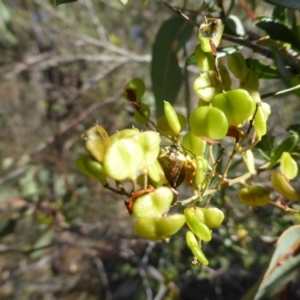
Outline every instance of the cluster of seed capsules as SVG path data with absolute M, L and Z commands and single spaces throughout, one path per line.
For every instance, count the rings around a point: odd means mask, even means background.
M 169 102 L 164 101 L 164 115 L 155 122 L 151 120 L 150 107 L 141 101 L 145 91 L 145 83 L 140 79 L 134 78 L 125 86 L 123 95 L 135 109 L 135 118 L 138 123 L 148 126 L 149 130 L 141 131 L 136 128 L 124 129 L 110 136 L 102 126 L 96 124 L 82 135 L 88 155 L 80 157 L 76 160 L 76 166 L 83 173 L 97 180 L 105 187 L 120 195 L 124 195 L 128 198 L 125 202 L 128 212 L 136 218 L 135 233 L 143 238 L 154 241 L 162 240 L 166 241 L 175 234 L 186 224 L 188 228 L 185 241 L 195 257 L 194 263 L 207 265 L 208 261 L 201 248 L 201 241 L 209 242 L 212 237 L 212 230 L 220 226 L 224 219 L 223 211 L 210 205 L 211 200 L 216 192 L 225 186 L 231 185 L 231 181 L 226 176 L 234 156 L 238 154 L 242 156 L 250 176 L 254 176 L 257 171 L 251 150 L 267 131 L 267 120 L 271 108 L 260 99 L 258 91 L 258 76 L 248 68 L 242 55 L 238 53 L 229 56 L 227 62 L 229 71 L 239 80 L 240 87 L 232 89 L 230 76 L 226 66 L 218 66 L 216 48 L 220 41 L 223 26 L 218 19 L 208 19 L 200 27 L 198 33 L 199 44 L 195 50 L 195 58 L 201 70 L 199 77 L 194 81 L 194 90 L 199 98 L 198 106 L 193 110 L 189 118 L 189 131 L 186 131 L 187 119 L 182 115 L 177 113 Z M 289 153 L 282 151 L 277 160 L 283 160 L 281 173 L 275 170 L 272 174 L 272 182 L 274 189 L 286 199 L 300 199 L 299 195 L 288 183 L 298 172 Z M 269 191 L 263 187 L 248 185 L 243 181 L 239 196 L 241 201 L 255 208 L 268 204 L 271 200 Z M 223 172 L 218 174 L 216 168 L 223 151 L 221 140 L 230 136 L 234 141 L 233 149 Z M 191 187 L 192 195 L 189 199 L 181 200 L 176 189 L 184 182 Z M 218 147 L 220 151 L 216 158 L 213 154 L 212 147 Z M 132 185 L 130 189 L 124 187 L 124 183 L 129 181 Z M 184 207 L 182 212 L 177 211 Z M 176 206 L 176 212 L 172 213 Z M 170 145 L 161 146 L 166 143 Z

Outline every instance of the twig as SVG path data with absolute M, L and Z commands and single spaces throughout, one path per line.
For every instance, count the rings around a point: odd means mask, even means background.
M 41 0 L 34 0 L 35 4 L 36 3 L 45 9 L 49 14 L 63 22 L 66 26 L 67 26 L 76 34 L 78 38 L 86 43 L 90 44 L 95 46 L 102 47 L 110 51 L 129 58 L 132 60 L 138 61 L 142 57 L 139 55 L 131 52 L 123 48 L 118 47 L 108 42 L 93 38 L 79 31 L 74 31 L 74 27 L 75 29 L 77 27 L 75 23 L 65 17 L 62 13 L 57 10 L 56 10 L 50 5 Z
M 106 37 L 104 28 L 101 26 L 100 21 L 96 13 L 95 12 L 95 8 L 93 4 L 92 0 L 86 0 L 84 1 L 86 6 L 87 7 L 92 20 L 97 30 L 97 33 L 100 40 L 107 42 L 107 38 Z
M 100 279 L 102 284 L 105 291 L 105 299 L 107 300 L 111 300 L 113 299 L 111 290 L 109 284 L 109 283 L 105 270 L 102 260 L 98 257 L 96 257 L 95 259 L 94 257 L 94 262 L 98 270 Z
M 277 52 L 266 49 L 256 44 L 254 44 L 250 41 L 245 39 L 242 37 L 234 37 L 223 33 L 222 38 L 224 40 L 230 41 L 239 45 L 242 45 L 266 57 L 271 59 L 275 59 L 275 54 L 279 54 L 284 59 L 286 63 L 294 69 L 296 69 L 299 63 L 299 58 L 291 55 L 287 52 L 282 53 L 279 48 L 278 50 L 277 48 Z M 174 12 L 192 24 L 196 27 L 199 28 L 199 24 L 196 23 L 192 20 L 179 9 L 165 2 L 163 3 Z
M 39 144 L 30 154 L 30 156 L 32 156 L 37 153 L 42 151 L 47 147 L 54 143 L 59 137 L 78 125 L 81 122 L 89 116 L 94 110 L 98 108 L 109 104 L 115 101 L 120 97 L 120 95 L 116 95 L 118 96 L 111 97 L 105 100 L 105 101 L 93 103 L 78 116 L 66 125 L 65 126 L 61 126 L 56 133 Z M 27 169 L 28 165 L 29 164 L 26 165 L 18 168 L 1 177 L 0 178 L 0 185 L 11 179 L 16 178 L 16 177 L 21 175 Z

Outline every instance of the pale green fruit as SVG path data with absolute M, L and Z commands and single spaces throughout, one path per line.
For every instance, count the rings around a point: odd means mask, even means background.
M 253 116 L 255 108 L 255 104 L 253 100 L 247 91 L 242 89 L 234 89 L 217 95 L 213 98 L 211 102 L 212 106 L 217 108 L 224 112 L 229 124 L 237 126 L 244 123 L 251 116 Z
M 240 199 L 243 203 L 252 207 L 255 208 L 262 206 L 264 206 L 270 202 L 268 201 L 271 201 L 270 197 L 270 193 L 267 189 L 260 186 L 256 186 L 252 185 L 254 186 L 245 187 L 239 190 L 238 195 Z
M 205 106 L 206 107 L 199 107 L 193 111 L 191 115 L 189 120 L 191 131 L 194 135 L 207 137 L 213 139 L 221 139 L 225 137 L 228 129 L 228 124 L 227 119 L 224 113 L 218 108 Z
M 202 155 L 205 153 L 206 145 L 206 141 L 195 135 L 191 132 L 187 132 L 184 136 L 182 141 L 182 145 L 184 148 L 186 150 L 192 154 L 193 155 L 197 156 Z
M 298 167 L 297 163 L 292 157 L 289 152 L 283 152 L 280 159 L 280 169 L 281 171 L 288 180 L 290 180 L 295 179 L 298 174 Z
M 194 234 L 190 231 L 187 231 L 186 236 L 186 243 L 195 257 L 196 257 L 198 261 L 204 265 L 208 265 L 209 262 L 208 261 L 200 247 L 199 243 L 196 238 Z
M 166 101 L 164 101 L 164 112 L 169 125 L 172 130 L 175 134 L 175 135 L 179 135 L 183 128 L 181 128 L 181 125 L 178 116 L 176 112 L 170 103 Z
M 170 215 L 165 217 L 159 218 L 151 217 L 153 218 L 144 217 L 146 218 L 140 218 L 136 221 L 134 230 L 136 234 L 145 239 L 151 240 L 153 241 L 164 240 L 171 236 L 175 234 L 181 229 L 185 222 L 185 217 L 181 214 Z
M 295 190 L 291 185 L 283 174 L 277 171 L 273 171 L 271 177 L 271 182 L 272 186 L 277 193 L 283 196 L 285 200 L 289 200 L 296 201 L 300 200 L 300 193 Z
M 173 200 L 173 192 L 169 188 L 165 187 L 160 187 L 152 192 L 144 195 L 135 200 L 133 207 L 133 215 L 138 218 L 155 217 L 160 217 L 169 210 L 169 208 Z
M 205 224 L 208 228 L 213 229 L 219 227 L 222 223 L 224 219 L 224 213 L 219 209 L 215 207 L 210 207 L 212 208 L 203 208 L 203 212 L 205 219 Z
M 222 87 L 220 82 L 216 75 L 215 71 L 207 71 L 209 72 L 202 73 L 194 82 L 194 90 L 198 97 L 204 101 L 209 102 L 211 101 L 214 96 L 222 91 Z
M 246 77 L 248 73 L 248 68 L 246 64 L 246 62 L 242 54 L 237 52 L 232 54 L 227 57 L 227 62 L 229 70 L 233 73 L 233 75 L 237 78 L 242 82 L 245 82 Z
M 81 135 L 81 137 L 85 142 L 85 147 L 88 153 L 94 157 L 99 163 L 102 163 L 107 149 L 111 144 L 111 140 L 106 131 L 103 127 L 99 125 L 95 125 L 86 131 Z
M 191 231 L 200 239 L 206 241 L 210 241 L 212 237 L 211 231 L 210 230 L 203 222 L 201 217 L 198 212 L 196 215 L 195 210 L 200 209 L 195 207 L 196 208 L 187 208 L 184 210 L 184 214 L 186 218 L 186 222 Z
M 88 155 L 84 156 L 83 156 L 76 159 L 75 164 L 78 170 L 82 172 L 84 174 L 92 178 L 97 180 L 103 184 L 103 185 L 107 184 L 107 180 L 106 179 L 107 175 L 102 165 L 103 164 L 98 163 L 92 156 Z

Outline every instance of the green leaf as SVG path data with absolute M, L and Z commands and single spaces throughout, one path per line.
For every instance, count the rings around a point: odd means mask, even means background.
M 193 31 L 193 26 L 181 18 L 176 16 L 166 21 L 159 30 L 154 43 L 152 55 L 151 70 L 151 75 L 152 85 L 156 103 L 156 113 L 158 117 L 163 115 L 163 100 L 167 100 L 172 104 L 175 100 L 180 89 L 182 81 L 182 72 L 179 66 L 176 54 L 186 43 Z
M 266 63 L 260 60 L 255 59 L 251 58 L 247 58 L 246 61 L 246 63 L 249 69 L 250 69 L 257 73 L 260 79 L 275 79 L 280 78 L 280 75 L 276 67 Z
M 271 261 L 257 292 L 255 300 L 272 299 L 282 291 L 283 291 L 289 282 L 292 281 L 299 271 L 300 265 L 300 225 L 296 225 L 291 227 L 282 234 L 278 240 L 276 245 L 276 249 L 272 257 Z
M 296 48 L 296 49 L 300 50 L 300 41 L 298 37 L 294 32 L 284 25 L 274 21 L 272 18 L 266 17 L 260 17 L 262 18 L 257 18 L 261 20 L 260 22 L 256 23 L 256 26 L 263 30 L 274 40 L 276 40 L 288 43 L 292 45 L 292 47 Z
M 297 9 L 300 10 L 300 4 L 299 0 L 263 0 L 266 2 L 271 4 L 280 6 L 293 9 Z
M 269 169 L 273 168 L 277 163 L 281 156 L 283 152 L 292 152 L 294 148 L 295 148 L 299 141 L 299 135 L 297 134 L 293 134 L 289 136 L 278 145 L 274 151 L 270 161 Z
M 47 246 L 51 244 L 55 236 L 55 231 L 54 233 L 53 229 L 49 228 L 47 231 L 43 232 L 43 233 L 38 239 L 35 244 L 34 243 L 33 249 L 38 249 L 40 250 L 35 251 L 31 254 L 31 258 L 36 259 L 38 259 L 43 253 L 44 249 L 40 249 L 38 248 L 42 248 Z
M 57 6 L 63 4 L 74 2 L 78 1 L 76 0 L 56 0 L 56 4 Z

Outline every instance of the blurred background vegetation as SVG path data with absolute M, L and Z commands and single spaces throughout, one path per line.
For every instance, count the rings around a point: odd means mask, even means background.
M 225 223 L 214 233 L 213 241 L 203 248 L 210 261 L 209 267 L 190 267 L 191 255 L 184 242 L 184 234 L 177 234 L 169 244 L 148 242 L 134 235 L 132 227 L 133 221 L 125 210 L 124 199 L 106 190 L 97 183 L 77 172 L 74 165 L 75 159 L 85 151 L 79 135 L 97 122 L 105 127 L 110 134 L 135 124 L 132 110 L 122 97 L 123 88 L 131 78 L 140 77 L 146 82 L 147 92 L 144 100 L 155 110 L 155 100 L 151 89 L 150 70 L 151 54 L 156 35 L 163 22 L 175 15 L 160 1 L 150 1 L 145 7 L 138 1 L 130 1 L 126 6 L 120 1 L 84 0 L 55 7 L 51 1 L 39 0 L 0 0 L 0 193 L 0 299 L 148 299 L 240 299 L 259 277 L 267 265 L 277 236 L 292 224 L 299 224 L 299 216 L 288 214 L 269 206 L 253 211 L 238 201 L 234 187 L 214 199 L 214 205 L 220 207 L 226 215 Z M 202 22 L 204 16 L 220 16 L 217 4 L 223 3 L 224 10 L 238 17 L 246 30 L 256 35 L 265 36 L 264 32 L 255 27 L 255 15 L 272 15 L 274 6 L 260 1 L 168 1 L 175 6 L 187 5 L 187 12 L 198 11 L 197 22 Z M 273 112 L 269 122 L 270 134 L 280 141 L 286 137 L 289 126 L 299 124 L 300 112 L 299 94 L 291 94 L 267 98 Z M 260 81 L 260 92 L 265 95 L 297 84 L 295 78 L 281 78 Z M 196 30 L 178 56 L 183 65 L 197 43 Z M 198 100 L 192 89 L 192 83 L 199 72 L 195 66 L 189 66 L 188 79 L 191 85 L 189 104 L 195 108 Z M 177 110 L 185 113 L 185 92 L 181 89 L 175 104 Z M 242 50 L 246 57 L 259 57 L 270 65 L 274 62 L 246 47 Z M 299 279 L 293 285 L 291 299 L 300 299 Z M 269 185 L 270 178 L 263 175 L 256 180 Z M 294 12 L 296 17 L 299 26 L 299 12 Z M 225 40 L 221 46 L 233 44 Z

